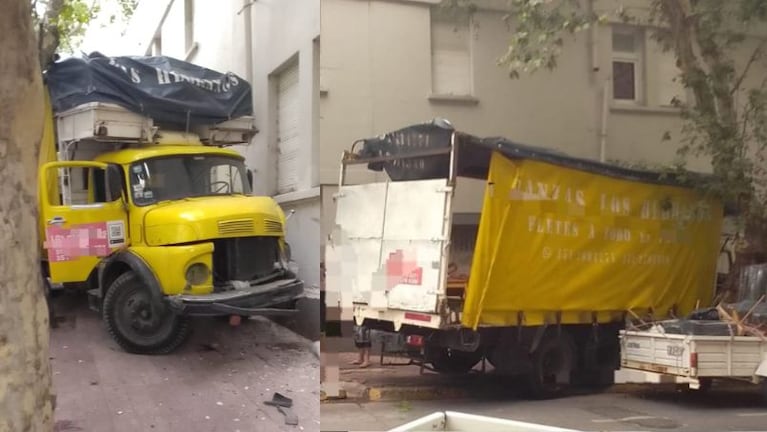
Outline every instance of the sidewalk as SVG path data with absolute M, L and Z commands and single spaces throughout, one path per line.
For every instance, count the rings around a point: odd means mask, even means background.
M 65 318 L 51 333 L 51 353 L 54 385 L 57 401 L 55 415 L 57 431 L 97 431 L 102 432 L 171 431 L 318 431 L 320 419 L 318 383 L 319 379 L 319 361 L 312 351 L 312 343 L 289 330 L 261 317 L 245 321 L 237 328 L 230 327 L 225 320 L 195 319 L 193 335 L 181 349 L 171 355 L 161 356 L 141 356 L 124 353 L 108 336 L 98 314 L 87 309 L 84 297 L 62 295 L 56 299 L 56 315 Z M 263 401 L 271 398 L 275 391 L 293 399 L 293 411 L 299 418 L 299 426 L 284 425 L 284 416 L 275 408 L 264 405 Z
M 357 358 L 357 352 L 341 352 L 337 354 L 339 361 L 341 386 L 346 394 L 345 401 L 386 401 L 452 399 L 475 397 L 487 399 L 523 396 L 524 383 L 505 377 L 499 377 L 493 374 L 491 365 L 486 363 L 486 374 L 481 373 L 481 362 L 470 374 L 458 375 L 446 375 L 426 370 L 422 373 L 418 365 L 392 365 L 391 363 L 408 363 L 403 357 L 384 356 L 384 365 L 380 365 L 380 354 L 374 351 L 371 355 L 371 366 L 362 369 L 349 363 Z M 618 393 L 632 390 L 643 384 L 673 384 L 662 379 L 660 375 L 628 370 L 618 370 L 616 374 L 616 385 L 604 392 L 611 393 Z M 583 392 L 576 389 L 576 393 Z

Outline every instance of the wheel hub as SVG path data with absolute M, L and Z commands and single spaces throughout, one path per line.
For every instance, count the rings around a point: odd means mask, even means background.
M 127 301 L 128 318 L 131 326 L 132 327 L 137 330 L 149 330 L 155 328 L 158 324 L 159 320 L 153 315 L 150 301 L 141 293 L 134 293 Z

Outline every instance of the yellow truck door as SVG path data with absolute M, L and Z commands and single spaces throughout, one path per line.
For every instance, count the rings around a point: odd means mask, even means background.
M 40 217 L 44 232 L 44 248 L 48 260 L 51 280 L 55 283 L 80 282 L 86 281 L 101 259 L 116 250 L 128 246 L 127 217 L 123 188 L 124 183 L 120 167 L 99 162 L 85 161 L 48 162 L 40 168 Z M 49 189 L 53 183 L 57 189 L 53 194 Z M 51 183 L 50 178 L 59 180 Z

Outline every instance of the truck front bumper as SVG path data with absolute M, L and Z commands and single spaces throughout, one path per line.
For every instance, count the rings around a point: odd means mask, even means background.
M 294 303 L 303 296 L 303 282 L 297 279 L 280 279 L 272 282 L 203 295 L 183 295 L 169 296 L 167 300 L 172 310 L 182 315 L 199 316 L 241 315 L 246 316 L 260 315 L 267 316 L 282 316 L 297 313 Z

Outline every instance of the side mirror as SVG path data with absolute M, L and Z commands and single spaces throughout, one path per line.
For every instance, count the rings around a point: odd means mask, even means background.
M 254 182 L 253 171 L 250 169 L 246 169 L 246 175 L 248 183 L 252 191 Z

